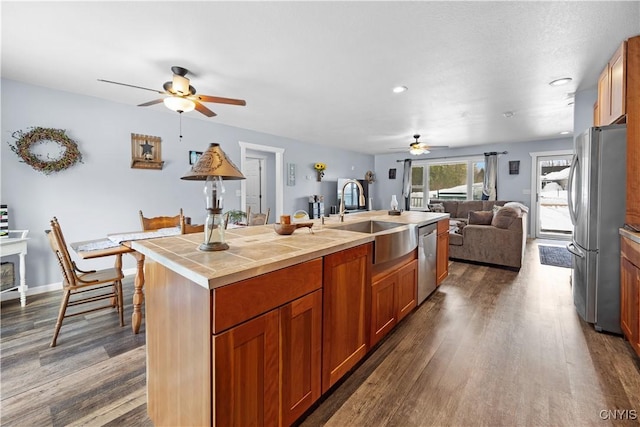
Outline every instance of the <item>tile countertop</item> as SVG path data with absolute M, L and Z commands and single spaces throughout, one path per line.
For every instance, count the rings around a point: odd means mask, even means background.
M 620 228 L 619 230 L 619 234 L 625 237 L 638 244 L 640 244 L 640 233 L 634 232 L 630 230 L 624 228 Z
M 229 246 L 229 250 L 213 252 L 204 252 L 197 249 L 203 239 L 203 233 L 198 233 L 131 242 L 132 248 L 146 257 L 159 263 L 205 288 L 212 289 L 300 263 L 373 241 L 374 235 L 331 228 L 340 224 L 338 215 L 325 218 L 325 226 L 318 220 L 313 220 L 313 234 L 306 228 L 300 228 L 291 235 L 279 235 L 274 231 L 273 224 L 225 230 L 225 239 Z M 361 213 L 353 213 L 345 215 L 345 224 L 366 221 L 371 219 L 422 226 L 449 217 L 448 213 L 416 212 L 404 212 L 399 216 L 389 216 L 386 211 L 370 211 Z

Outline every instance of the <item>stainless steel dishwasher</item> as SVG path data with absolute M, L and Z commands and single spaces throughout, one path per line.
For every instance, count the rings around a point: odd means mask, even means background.
M 431 224 L 417 228 L 418 238 L 418 304 L 421 304 L 436 288 L 436 265 L 437 231 L 437 224 Z

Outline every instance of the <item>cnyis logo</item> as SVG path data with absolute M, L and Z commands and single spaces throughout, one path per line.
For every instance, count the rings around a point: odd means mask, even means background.
M 615 410 L 600 410 L 599 415 L 600 419 L 605 420 L 638 420 L 638 414 L 635 409 L 629 410 L 627 409 L 623 410 L 617 409 Z

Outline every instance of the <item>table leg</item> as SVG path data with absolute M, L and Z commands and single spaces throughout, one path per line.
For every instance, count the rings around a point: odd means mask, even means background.
M 25 270 L 25 254 L 26 253 L 22 252 L 18 255 L 20 260 L 19 263 L 20 285 L 18 289 L 20 294 L 21 307 L 26 307 L 26 293 L 28 288 L 26 284 Z
M 143 291 L 144 281 L 144 264 L 145 256 L 137 251 L 130 253 L 134 256 L 137 262 L 137 270 L 134 282 L 133 308 L 132 321 L 132 327 L 134 334 L 139 333 L 142 318 L 141 311 L 141 306 L 144 301 L 144 295 Z

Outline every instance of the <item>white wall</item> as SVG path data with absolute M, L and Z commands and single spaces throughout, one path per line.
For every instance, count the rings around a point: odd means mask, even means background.
M 138 210 L 142 210 L 148 216 L 176 214 L 180 208 L 197 223 L 203 223 L 205 214 L 201 182 L 185 181 L 179 178 L 189 169 L 188 150 L 204 151 L 210 142 L 218 142 L 236 165 L 240 164 L 240 141 L 285 149 L 283 162 L 297 164 L 298 175 L 295 187 L 284 186 L 284 213 L 307 208 L 307 196 L 313 194 L 334 195 L 336 178 L 352 174 L 360 178 L 374 166 L 374 156 L 311 144 L 249 130 L 218 124 L 215 118 L 204 120 L 190 118 L 195 112 L 182 115 L 183 140 L 179 141 L 179 115 L 160 107 L 141 108 L 43 88 L 3 79 L 1 83 L 2 129 L 0 201 L 10 206 L 10 229 L 29 229 L 31 238 L 28 249 L 26 278 L 29 288 L 60 282 L 61 276 L 44 233 L 53 215 L 59 219 L 68 243 L 105 237 L 108 233 L 140 230 Z M 66 170 L 46 176 L 23 163 L 11 150 L 8 143 L 16 143 L 11 133 L 36 126 L 63 129 L 76 141 L 83 155 L 83 163 Z M 162 157 L 165 162 L 163 170 L 130 169 L 132 132 L 162 137 Z M 225 210 L 240 208 L 240 200 L 235 195 L 240 188 L 239 181 L 227 181 L 226 186 Z M 328 164 L 324 182 L 316 182 L 313 165 L 316 161 Z M 84 262 L 73 255 L 79 264 L 103 268 L 113 264 L 109 259 Z M 134 268 L 133 257 L 124 257 L 124 268 Z

